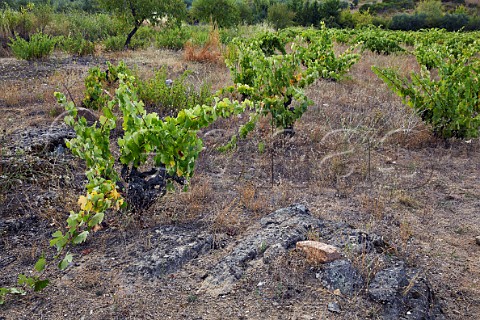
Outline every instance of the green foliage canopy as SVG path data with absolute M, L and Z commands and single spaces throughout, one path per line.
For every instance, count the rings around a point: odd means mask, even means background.
M 204 22 L 209 22 L 211 19 L 217 23 L 219 27 L 230 27 L 235 25 L 239 23 L 240 19 L 240 11 L 237 5 L 234 0 L 194 0 L 192 5 L 191 14 L 192 18 Z
M 293 20 L 295 16 L 295 13 L 289 9 L 287 5 L 279 3 L 273 5 L 269 7 L 268 12 L 267 21 L 274 26 L 275 29 L 282 29 L 287 27 L 293 25 Z
M 186 14 L 186 6 L 183 0 L 127 0 L 123 1 L 111 0 L 99 0 L 100 5 L 105 9 L 116 13 L 124 17 L 133 27 L 132 31 L 129 33 L 125 42 L 125 47 L 129 46 L 131 39 L 138 29 L 145 21 L 150 20 L 153 24 L 159 19 L 167 17 L 168 21 L 176 20 L 178 21 L 184 18 Z

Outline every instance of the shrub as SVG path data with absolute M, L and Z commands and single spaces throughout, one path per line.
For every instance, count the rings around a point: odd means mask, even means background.
M 389 28 L 393 30 L 403 30 L 407 31 L 410 30 L 414 31 L 419 30 L 426 27 L 426 21 L 427 17 L 426 14 L 416 14 L 412 15 L 404 14 L 394 15 L 391 22 Z
M 36 28 L 36 20 L 34 15 L 32 12 L 34 5 L 30 4 L 26 6 L 21 6 L 20 10 L 16 11 L 12 9 L 7 6 L 6 8 L 1 10 L 0 17 L 0 29 L 1 37 L 3 42 L 7 42 L 9 38 L 17 35 L 23 39 L 28 40 L 31 34 L 35 32 Z
M 212 30 L 216 29 L 218 32 L 218 26 L 215 22 L 211 22 L 209 25 L 195 26 L 190 27 L 190 36 L 189 41 L 193 43 L 195 45 L 200 46 L 206 44 L 209 40 L 210 42 L 211 34 Z
M 146 105 L 160 110 L 164 112 L 177 111 L 188 108 L 192 108 L 199 104 L 209 104 L 212 100 L 212 96 L 210 86 L 206 83 L 203 84 L 199 91 L 195 90 L 194 86 L 186 83 L 189 72 L 185 72 L 171 83 L 167 82 L 168 77 L 166 68 L 161 68 L 155 72 L 154 77 L 143 81 L 137 78 L 138 98 L 143 101 Z
M 474 45 L 474 49 L 466 49 L 465 54 L 456 58 L 450 55 L 445 47 L 441 53 L 443 59 L 437 62 L 436 76 L 432 75 L 426 66 L 422 66 L 419 73 L 412 73 L 410 78 L 401 76 L 395 70 L 372 67 L 373 71 L 398 95 L 428 124 L 432 125 L 434 133 L 438 136 L 445 138 L 455 137 L 460 138 L 478 137 L 480 124 L 480 61 L 474 57 L 477 53 Z
M 66 38 L 62 38 L 59 42 L 59 47 L 64 51 L 68 53 L 73 55 L 80 56 L 93 55 L 95 50 L 95 44 L 91 41 L 86 40 L 82 38 L 76 37 L 68 37 Z
M 209 104 L 212 100 L 211 87 L 205 83 L 199 90 L 195 90 L 194 86 L 187 83 L 187 78 L 190 73 L 187 71 L 177 78 L 171 83 L 167 82 L 168 77 L 166 68 L 161 68 L 155 72 L 154 77 L 144 80 L 137 77 L 133 85 L 140 99 L 148 106 L 165 112 L 178 111 L 187 108 L 192 108 L 199 104 Z M 103 71 L 97 66 L 92 68 L 88 71 L 88 75 L 85 79 L 85 96 L 83 102 L 83 106 L 90 109 L 101 110 L 113 94 L 118 85 L 119 74 L 132 75 L 133 73 L 126 65 L 125 63 L 121 62 L 116 66 L 107 61 L 108 71 Z
M 14 39 L 10 39 L 11 43 L 9 44 L 15 56 L 20 59 L 28 60 L 41 59 L 49 56 L 53 51 L 57 40 L 48 35 L 41 33 L 37 33 L 32 35 L 28 41 L 17 35 Z
M 189 29 L 183 26 L 179 26 L 181 27 L 164 28 L 159 32 L 155 35 L 155 43 L 156 47 L 161 48 L 171 49 L 178 50 L 182 49 L 190 37 L 191 33 Z
M 63 27 L 68 29 L 60 30 L 56 30 L 61 34 L 66 35 L 72 35 L 75 37 L 81 37 L 90 41 L 95 41 L 107 39 L 109 37 L 125 34 L 127 29 L 126 23 L 112 15 L 102 14 L 88 14 L 81 12 L 73 12 L 66 15 L 62 15 L 59 19 L 66 19 L 68 23 L 64 24 Z
M 382 13 L 390 11 L 398 11 L 406 9 L 412 9 L 414 6 L 414 0 L 386 0 L 376 3 L 367 3 L 360 6 L 359 11 L 361 12 Z
M 125 41 L 125 37 L 123 36 L 111 36 L 104 40 L 104 42 L 105 50 L 111 52 L 122 51 L 124 48 Z
M 97 66 L 89 69 L 88 74 L 84 81 L 85 87 L 86 89 L 84 98 L 82 102 L 83 107 L 95 110 L 101 110 L 109 99 L 110 94 L 106 92 L 106 88 L 113 92 L 113 86 L 117 83 L 119 74 L 131 75 L 132 73 L 125 64 L 126 63 L 120 62 L 116 67 L 109 62 L 107 62 L 108 70 L 104 72 Z
M 388 55 L 397 52 L 402 52 L 405 50 L 399 46 L 397 39 L 389 37 L 386 32 L 376 27 L 372 27 L 364 30 L 357 38 L 357 42 L 363 42 L 362 50 L 366 49 L 379 54 L 383 54 Z
M 445 29 L 449 31 L 456 31 L 461 29 L 465 27 L 469 24 L 469 17 L 465 14 L 447 14 L 441 19 L 440 26 L 440 27 Z
M 285 28 L 293 24 L 293 18 L 295 17 L 295 13 L 289 9 L 287 5 L 282 3 L 278 3 L 269 7 L 268 11 L 267 20 L 276 30 Z
M 466 28 L 466 30 L 472 31 L 475 30 L 480 30 L 480 16 L 471 16 L 469 20 L 469 22 Z
M 416 11 L 420 14 L 424 14 L 426 17 L 426 27 L 431 28 L 439 26 L 442 18 L 444 14 L 442 4 L 440 0 L 423 0 L 418 2 L 416 7 Z
M 147 26 L 143 26 L 138 29 L 138 30 L 135 35 L 135 37 L 133 37 L 129 46 L 129 48 L 134 49 L 143 49 L 147 48 L 154 42 L 155 36 L 155 30 L 152 28 Z
M 415 46 L 414 54 L 416 58 L 419 65 L 424 66 L 429 70 L 436 68 L 440 64 L 442 59 L 441 52 L 441 45 L 435 43 L 423 44 L 420 43 Z
M 224 89 L 224 92 L 238 94 L 254 103 L 255 109 L 250 113 L 249 121 L 242 126 L 239 131 L 239 137 L 244 138 L 255 128 L 256 124 L 261 116 L 271 116 L 271 125 L 282 130 L 287 134 L 294 134 L 294 125 L 312 103 L 303 90 L 319 78 L 339 80 L 358 59 L 359 55 L 352 53 L 353 48 L 349 48 L 340 55 L 335 55 L 331 33 L 323 23 L 321 30 L 305 29 L 286 29 L 279 33 L 264 33 L 253 39 L 235 39 L 230 46 L 231 52 L 226 62 L 231 74 L 234 85 Z M 225 148 L 230 148 L 236 145 L 237 136 L 234 136 Z
M 223 48 L 220 41 L 220 35 L 218 29 L 215 24 L 211 25 L 207 40 L 205 41 L 203 45 L 196 44 L 192 41 L 188 41 L 185 45 L 184 49 L 184 53 L 185 59 L 189 61 L 208 62 L 219 63 L 223 63 L 223 58 L 222 54 Z
M 240 22 L 240 11 L 237 5 L 234 0 L 193 0 L 192 7 L 190 12 L 192 17 L 197 20 L 208 23 L 212 20 L 217 23 L 221 27 L 230 27 L 236 25 Z

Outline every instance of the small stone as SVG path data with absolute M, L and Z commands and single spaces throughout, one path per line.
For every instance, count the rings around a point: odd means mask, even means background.
M 480 245 L 480 236 L 477 236 L 475 239 L 477 245 Z
M 337 304 L 339 303 L 334 302 L 330 302 L 327 307 L 328 311 L 335 313 L 340 313 L 341 310 L 339 305 Z
M 306 252 L 308 261 L 319 263 L 324 263 L 333 261 L 341 258 L 341 254 L 336 247 L 321 242 L 315 241 L 300 241 L 296 243 L 296 249 L 301 249 Z

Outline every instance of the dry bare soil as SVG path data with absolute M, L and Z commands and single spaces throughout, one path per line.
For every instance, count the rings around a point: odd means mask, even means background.
M 258 129 L 232 153 L 220 153 L 216 151 L 245 119 L 237 118 L 220 121 L 203 133 L 205 148 L 199 159 L 189 192 L 170 192 L 145 213 L 108 216 L 106 228 L 97 232 L 84 244 L 73 249 L 75 262 L 64 273 L 52 269 L 47 273 L 52 282 L 43 292 L 8 298 L 5 305 L 0 307 L 0 319 L 328 319 L 381 318 L 380 305 L 360 303 L 356 296 L 343 295 L 324 288 L 315 276 L 319 266 L 309 264 L 300 253 L 293 250 L 280 256 L 268 266 L 251 265 L 228 295 L 217 296 L 201 290 L 204 279 L 261 218 L 278 209 L 296 203 L 305 205 L 314 217 L 347 224 L 366 232 L 383 236 L 390 255 L 419 270 L 428 278 L 446 319 L 478 319 L 480 314 L 480 246 L 475 243 L 475 237 L 480 235 L 480 141 L 438 140 L 420 121 L 370 70 L 371 65 L 396 66 L 407 72 L 415 67 L 414 59 L 405 55 L 387 56 L 366 53 L 345 79 L 339 82 L 319 81 L 308 90 L 314 104 L 296 126 L 294 136 L 272 135 L 268 119 L 263 119 Z M 48 128 L 62 112 L 54 100 L 53 91 L 68 89 L 77 103 L 81 100 L 84 76 L 89 67 L 111 61 L 125 60 L 131 67 L 136 66 L 141 74 L 148 75 L 165 64 L 173 78 L 186 69 L 194 71 L 188 79 L 197 85 L 207 80 L 217 89 L 230 81 L 227 69 L 221 65 L 184 62 L 182 52 L 148 50 L 74 60 L 61 55 L 44 61 L 31 63 L 8 58 L 0 58 L 0 137 L 3 154 L 0 158 L 0 287 L 15 284 L 17 273 L 29 273 L 40 254 L 53 255 L 48 246 L 51 233 L 63 226 L 70 210 L 75 210 L 77 197 L 82 191 L 84 180 L 82 163 L 61 150 L 37 150 L 6 155 L 8 146 L 25 144 L 23 133 Z M 160 276 L 133 271 L 129 268 L 156 246 L 169 241 L 178 242 L 200 235 L 213 236 L 210 250 L 192 259 L 179 268 Z M 352 262 L 368 281 L 382 268 L 381 262 L 366 256 L 352 257 Z M 337 314 L 327 310 L 328 303 L 337 301 L 342 310 Z M 320 239 L 320 235 L 312 231 L 307 238 Z M 162 241 L 167 233 L 175 237 Z M 349 257 L 348 248 L 340 248 Z

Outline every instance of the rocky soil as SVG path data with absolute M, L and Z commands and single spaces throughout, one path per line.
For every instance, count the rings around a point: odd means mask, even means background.
M 480 191 L 480 141 L 439 141 L 370 73 L 371 64 L 409 66 L 408 58 L 365 55 L 347 80 L 339 82 L 318 82 L 309 92 L 315 104 L 296 126 L 296 134 L 288 139 L 278 140 L 270 135 L 268 120 L 261 122 L 258 130 L 232 154 L 220 154 L 216 150 L 245 119 L 236 118 L 214 124 L 211 131 L 200 133 L 205 142 L 189 191 L 168 193 L 145 211 L 108 215 L 102 230 L 91 235 L 85 244 L 72 248 L 75 260 L 63 273 L 52 267 L 46 275 L 52 282 L 44 291 L 23 296 L 10 296 L 0 310 L 0 319 L 272 319 L 477 319 L 480 312 L 480 246 L 477 238 L 480 234 Z M 174 75 L 192 69 L 192 82 L 212 81 L 214 87 L 221 87 L 229 77 L 223 67 L 185 62 L 179 52 L 148 50 L 76 61 L 62 57 L 32 64 L 8 58 L 0 58 L 0 286 L 15 285 L 17 273 L 30 273 L 39 254 L 54 255 L 48 244 L 52 233 L 63 227 L 69 210 L 77 210 L 77 198 L 83 191 L 85 181 L 83 164 L 65 149 L 64 140 L 74 133 L 58 121 L 60 113 L 52 98 L 53 91 L 68 88 L 75 99 L 81 99 L 82 79 L 90 65 L 120 58 L 145 73 L 165 64 Z M 342 258 L 323 264 L 309 260 L 303 251 L 296 249 L 296 243 L 303 240 L 320 241 L 338 248 Z M 338 134 L 346 127 L 356 128 L 357 135 Z M 410 135 L 396 135 L 404 125 L 411 129 Z

